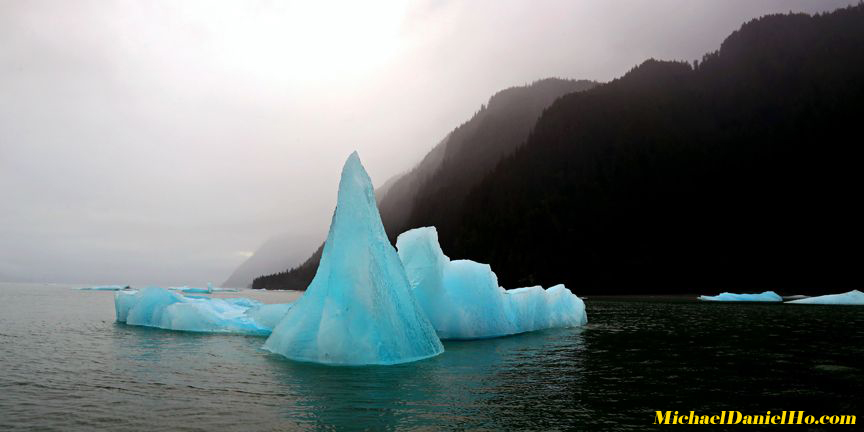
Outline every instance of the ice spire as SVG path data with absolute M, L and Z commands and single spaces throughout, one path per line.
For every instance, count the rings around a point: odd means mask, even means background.
M 265 349 L 295 360 L 340 365 L 393 364 L 414 361 L 440 354 L 444 349 L 434 329 L 413 298 L 405 271 L 395 250 L 387 238 L 377 207 L 371 181 L 355 151 L 345 163 L 340 180 L 337 205 L 316 275 L 302 298 L 298 300 L 277 326 L 264 345 Z

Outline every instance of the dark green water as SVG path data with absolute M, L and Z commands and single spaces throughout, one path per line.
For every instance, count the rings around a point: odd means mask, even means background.
M 814 414 L 853 414 L 863 421 L 864 369 L 864 307 L 700 303 L 685 298 L 587 299 L 589 325 L 583 329 L 557 330 L 483 341 L 445 343 L 446 353 L 426 361 L 399 366 L 338 368 L 295 363 L 259 350 L 263 338 L 180 333 L 114 324 L 113 293 L 73 291 L 66 286 L 0 284 L 0 430 L 232 430 L 319 429 L 426 430 L 478 429 L 497 430 L 651 430 L 655 410 L 696 411 L 711 415 L 725 409 L 757 414 L 767 411 L 802 410 Z M 848 427 L 825 426 L 829 429 L 854 430 Z

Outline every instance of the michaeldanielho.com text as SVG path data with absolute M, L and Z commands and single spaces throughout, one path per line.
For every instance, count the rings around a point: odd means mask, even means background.
M 654 424 L 689 425 L 703 424 L 714 425 L 744 424 L 763 425 L 790 425 L 794 424 L 805 425 L 826 425 L 830 424 L 847 425 L 856 425 L 856 415 L 823 415 L 819 416 L 809 415 L 802 411 L 784 411 L 772 414 L 769 410 L 765 414 L 751 415 L 745 415 L 738 411 L 722 411 L 716 415 L 700 415 L 692 411 L 686 414 L 681 414 L 677 411 L 656 411 Z

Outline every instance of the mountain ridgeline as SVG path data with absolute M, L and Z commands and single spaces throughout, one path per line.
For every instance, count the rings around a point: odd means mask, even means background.
M 493 146 L 512 133 L 509 122 L 463 125 L 448 136 L 440 165 L 417 186 L 402 217 L 385 218 L 385 196 L 380 202 L 389 235 L 419 226 L 436 225 L 443 250 L 452 258 L 467 258 L 491 264 L 504 287 L 564 283 L 580 294 L 689 293 L 723 290 L 816 294 L 860 287 L 859 256 L 852 252 L 862 241 L 860 201 L 862 152 L 860 123 L 864 109 L 864 4 L 829 13 L 772 15 L 748 22 L 724 41 L 718 50 L 693 63 L 648 60 L 612 82 L 556 98 L 497 159 L 485 157 Z M 468 138 L 453 144 L 462 130 L 464 135 L 481 134 L 490 140 L 482 146 Z M 491 102 L 475 119 L 493 110 Z
M 308 258 L 309 251 L 316 247 L 324 236 L 320 234 L 294 234 L 284 233 L 272 237 L 254 251 L 254 254 L 244 261 L 220 286 L 225 287 L 244 288 L 249 286 L 254 278 L 264 274 L 268 274 L 282 270 L 289 266 L 298 265 Z
M 526 144 L 504 160 L 470 194 L 457 220 L 444 226 L 459 226 L 441 232 L 441 244 L 450 254 L 490 263 L 505 287 L 563 282 L 580 293 L 685 293 L 730 290 L 748 292 L 772 289 L 782 293 L 815 293 L 844 291 L 861 285 L 859 256 L 851 252 L 861 241 L 862 153 L 861 125 L 864 97 L 864 6 L 860 5 L 817 16 L 799 14 L 769 16 L 747 23 L 693 67 L 687 63 L 647 61 L 619 79 L 587 92 L 568 95 L 552 105 L 538 122 Z
M 393 240 L 408 227 L 415 226 L 417 217 L 429 211 L 428 197 L 446 190 L 448 194 L 447 202 L 431 210 L 446 219 L 453 219 L 468 191 L 505 156 L 522 144 L 544 109 L 561 96 L 595 87 L 597 82 L 582 80 L 568 80 L 549 78 L 525 86 L 509 88 L 496 93 L 472 118 L 451 132 L 440 142 L 411 170 L 388 181 L 376 191 L 381 217 L 389 237 Z M 253 282 L 253 288 L 304 290 L 315 275 L 322 250 L 320 246 L 317 251 L 304 263 L 290 270 L 256 278 Z

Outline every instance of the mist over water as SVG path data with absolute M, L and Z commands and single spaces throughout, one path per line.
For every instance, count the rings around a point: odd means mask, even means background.
M 262 337 L 184 333 L 115 324 L 112 292 L 81 292 L 64 285 L 0 284 L 0 430 L 254 430 L 278 428 L 424 429 L 643 430 L 650 427 L 655 410 L 694 411 L 711 415 L 725 409 L 757 414 L 767 411 L 804 410 L 814 415 L 860 413 L 864 371 L 859 362 L 864 352 L 864 334 L 855 330 L 864 325 L 864 308 L 778 305 L 776 304 L 705 304 L 690 297 L 601 299 L 586 299 L 589 321 L 586 328 L 538 332 L 511 337 L 467 342 L 445 342 L 446 353 L 425 361 L 387 367 L 331 367 L 293 362 L 261 350 Z M 246 293 L 236 294 L 273 302 L 285 301 L 285 293 Z

